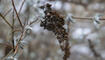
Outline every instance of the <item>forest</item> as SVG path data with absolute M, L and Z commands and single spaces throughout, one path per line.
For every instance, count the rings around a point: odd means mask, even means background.
M 0 0 L 0 60 L 105 60 L 105 0 Z

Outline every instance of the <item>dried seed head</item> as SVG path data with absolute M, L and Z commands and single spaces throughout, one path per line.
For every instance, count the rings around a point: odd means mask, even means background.
M 65 22 L 64 18 L 59 15 L 59 14 L 55 12 L 51 9 L 51 5 L 50 4 L 46 4 L 45 7 L 46 7 L 44 13 L 45 13 L 45 17 L 44 18 L 43 17 L 44 21 L 41 21 L 40 26 L 43 27 L 45 27 L 43 28 L 49 30 L 47 31 L 52 31 L 56 36 L 58 40 L 62 51 L 64 51 L 65 54 L 64 55 L 63 59 L 66 60 L 67 60 L 68 56 L 69 58 L 70 53 L 69 48 L 69 44 L 68 39 L 69 41 L 68 37 L 68 33 L 67 33 L 65 28 L 62 26 L 66 23 Z

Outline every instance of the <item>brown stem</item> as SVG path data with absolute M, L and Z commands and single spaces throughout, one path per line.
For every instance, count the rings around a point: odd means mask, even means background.
M 11 0 L 12 2 L 13 7 L 17 17 L 20 24 L 23 29 L 23 26 L 18 14 L 14 3 L 14 0 Z
M 13 17 L 12 26 L 12 39 L 13 51 L 15 51 L 15 49 L 14 46 L 15 48 L 14 43 L 14 31 L 13 33 L 14 29 L 14 24 L 15 20 L 14 19 L 14 11 L 13 9 L 13 14 L 12 19 Z
M 73 19 L 82 19 L 80 20 L 84 19 L 93 20 L 93 17 L 82 17 L 72 16 Z M 105 18 L 100 18 L 100 20 L 105 20 Z
M 12 28 L 12 25 L 8 22 L 4 16 L 0 13 L 0 15 L 4 21 L 8 24 L 8 26 Z
M 21 35 L 17 43 L 16 42 L 16 47 L 14 52 L 14 56 L 17 54 L 19 46 L 18 46 L 20 42 L 23 38 L 23 37 L 25 34 L 26 30 L 24 30 Z
M 9 12 L 11 12 L 12 8 L 11 8 L 7 11 L 6 12 L 4 15 L 4 17 L 8 15 Z
M 23 0 L 23 1 L 20 6 L 20 8 L 18 13 L 19 15 L 21 11 L 24 4 L 25 0 Z
M 95 58 L 101 57 L 99 53 L 97 52 L 96 51 L 94 47 L 95 47 L 90 39 L 88 39 L 89 47 L 91 51 L 92 51 L 94 56 L 95 56 Z

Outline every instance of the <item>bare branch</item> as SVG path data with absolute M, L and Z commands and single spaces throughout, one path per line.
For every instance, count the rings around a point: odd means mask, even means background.
M 8 24 L 8 26 L 12 28 L 12 25 L 8 22 L 4 16 L 0 13 L 0 15 L 4 21 Z
M 37 19 L 29 23 L 29 25 L 31 25 L 36 22 L 38 21 L 38 17 Z
M 17 17 L 20 24 L 23 29 L 23 26 L 18 14 L 14 3 L 14 0 L 11 0 L 12 2 L 13 7 Z
M 24 4 L 25 0 L 23 0 L 23 1 L 20 6 L 20 8 L 18 13 L 19 15 L 21 11 Z
M 11 28 L 12 32 L 12 41 L 13 51 L 15 51 L 14 40 L 14 31 L 13 33 L 14 29 L 14 22 L 15 24 L 14 15 L 14 9 L 13 12 L 12 19 L 13 17 L 12 26 L 12 30 Z
M 14 52 L 14 56 L 17 54 L 19 46 L 20 41 L 22 40 L 24 35 L 25 35 L 26 30 L 22 30 L 24 31 L 22 32 L 20 37 L 17 43 L 16 42 L 16 47 Z
M 94 45 L 90 39 L 88 39 L 89 47 L 91 51 L 92 51 L 95 58 L 97 59 L 99 56 L 101 58 L 100 54 L 95 50 L 95 46 Z
M 7 11 L 6 12 L 4 15 L 4 17 L 8 15 L 9 12 L 11 12 L 12 8 L 11 8 Z
M 85 19 L 89 20 L 93 20 L 93 17 L 82 17 L 72 16 L 73 19 L 81 19 L 81 20 Z M 105 18 L 100 18 L 100 20 L 105 20 Z
M 1 59 L 1 60 L 5 60 L 13 51 L 13 49 L 11 49 L 11 50 L 7 55 L 2 58 Z

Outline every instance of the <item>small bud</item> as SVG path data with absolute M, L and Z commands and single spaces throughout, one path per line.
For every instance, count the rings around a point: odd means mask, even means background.
M 31 28 L 28 24 L 25 28 L 27 34 L 30 34 L 32 30 L 32 26 Z
M 76 22 L 72 17 L 73 15 L 72 14 L 68 14 L 66 18 L 66 20 L 71 21 L 69 22 L 75 23 Z
M 99 23 L 100 25 L 100 17 L 104 15 L 98 14 L 96 14 L 93 19 L 94 21 L 93 22 L 96 28 L 99 28 L 100 27 Z
M 103 15 L 99 14 L 96 14 L 94 17 L 94 22 L 97 22 L 95 23 L 100 24 L 100 17 Z
M 22 50 L 26 44 L 27 46 L 27 42 L 22 40 L 22 42 L 21 40 L 19 46 Z

